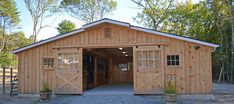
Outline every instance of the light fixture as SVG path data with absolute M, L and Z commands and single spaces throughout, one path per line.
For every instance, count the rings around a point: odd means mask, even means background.
M 200 46 L 195 46 L 193 47 L 197 50 L 201 48 Z
M 126 54 L 126 52 L 123 52 L 123 54 Z
M 119 50 L 123 50 L 124 49 L 120 47 Z
M 129 56 L 127 54 L 124 56 Z

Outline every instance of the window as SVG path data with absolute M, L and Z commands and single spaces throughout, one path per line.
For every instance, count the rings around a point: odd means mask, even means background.
M 118 64 L 119 70 L 122 71 L 127 71 L 132 70 L 132 62 L 127 62 L 129 63 L 124 63 Z
M 111 36 L 111 28 L 105 28 L 104 30 L 105 38 L 110 38 Z
M 155 51 L 149 50 L 151 51 L 137 51 L 136 56 L 137 54 L 137 68 L 140 69 L 153 69 L 160 68 L 160 53 L 159 51 Z
M 78 59 L 78 53 L 59 53 L 58 60 L 58 69 L 77 69 L 78 67 L 78 62 L 79 64 Z
M 43 68 L 48 69 L 52 69 L 54 65 L 54 59 L 52 58 L 43 58 Z
M 128 69 L 128 64 L 119 64 L 119 69 L 122 71 L 127 71 Z
M 170 66 L 176 66 L 180 65 L 179 55 L 167 55 L 167 65 Z

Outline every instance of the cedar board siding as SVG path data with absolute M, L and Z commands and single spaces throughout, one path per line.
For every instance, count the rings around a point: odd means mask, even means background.
M 108 46 L 115 45 L 137 44 L 150 43 L 167 43 L 164 47 L 164 65 L 165 79 L 164 83 L 166 83 L 167 75 L 176 75 L 176 81 L 177 91 L 180 93 L 211 93 L 212 86 L 211 63 L 211 55 L 212 47 L 202 45 L 184 41 L 152 34 L 138 31 L 129 29 L 130 28 L 109 24 L 105 23 L 105 24 L 98 25 L 90 28 L 83 32 L 70 36 L 51 42 L 17 53 L 18 58 L 19 82 L 19 93 L 39 93 L 43 81 L 47 82 L 52 89 L 52 91 L 55 87 L 55 70 L 42 69 L 42 58 L 48 56 L 55 56 L 56 49 L 52 49 L 55 47 L 61 47 L 83 45 L 104 45 L 108 44 Z M 179 67 L 168 67 L 166 64 L 166 55 L 170 55 L 179 54 L 181 62 Z M 111 38 L 104 38 L 104 28 L 109 27 L 112 29 Z M 193 46 L 200 46 L 200 49 L 196 50 Z

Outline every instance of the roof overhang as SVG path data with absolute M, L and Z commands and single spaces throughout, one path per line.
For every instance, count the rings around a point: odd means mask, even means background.
M 85 30 L 82 28 L 77 30 L 61 35 L 46 39 L 47 40 L 43 40 L 36 43 L 34 43 L 30 45 L 20 48 L 17 49 L 12 51 L 13 54 L 26 50 L 32 48 L 46 43 L 51 42 L 55 40 L 61 39 L 61 38 L 65 37 L 78 33 L 82 32 Z
M 114 20 L 106 18 L 100 20 L 84 25 L 83 26 L 83 27 L 74 31 L 70 32 L 60 35 L 49 38 L 45 40 L 40 41 L 24 47 L 13 50 L 12 53 L 15 54 L 22 51 L 38 46 L 43 44 L 57 40 L 65 37 L 69 36 L 85 31 L 85 29 L 98 25 L 104 23 L 108 23 L 117 25 L 127 27 L 134 30 L 145 32 L 157 35 L 173 38 L 186 41 L 195 43 L 212 47 L 217 48 L 215 47 L 219 47 L 219 45 L 206 42 L 194 39 L 189 38 L 167 33 L 156 31 L 149 29 L 141 27 L 131 25 L 128 23 Z

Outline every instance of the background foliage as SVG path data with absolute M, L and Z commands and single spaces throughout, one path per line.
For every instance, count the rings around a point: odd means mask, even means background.
M 72 16 L 86 23 L 89 23 L 100 19 L 106 16 L 116 9 L 117 5 L 117 2 L 114 0 L 62 0 L 60 4 L 60 10 L 64 11 L 71 15 Z M 58 11 L 60 12 L 62 11 Z
M 60 24 L 59 22 L 57 29 L 60 34 L 62 34 L 68 32 L 69 32 L 76 29 L 76 27 L 75 23 L 72 22 L 68 20 L 63 20 Z
M 149 0 L 131 0 L 143 9 L 134 19 L 137 22 L 155 30 L 160 31 L 178 34 L 179 35 L 188 37 L 213 43 L 220 44 L 220 47 L 216 49 L 216 51 L 212 53 L 213 79 L 217 80 L 218 79 L 221 68 L 225 69 L 222 74 L 222 80 L 234 80 L 229 76 L 233 76 L 233 64 L 231 60 L 234 58 L 231 56 L 232 50 L 231 52 L 232 46 L 232 29 L 234 14 L 234 7 L 230 4 L 232 4 L 231 0 L 214 0 L 210 3 L 203 1 L 193 5 L 191 0 L 189 0 L 183 4 L 178 4 L 169 0 L 165 1 L 161 1 Z
M 11 54 L 11 52 L 12 50 L 26 45 L 32 43 L 32 40 L 25 37 L 24 33 L 22 32 L 11 32 L 13 31 L 18 27 L 18 23 L 20 22 L 18 9 L 17 11 L 15 2 L 12 0 L 0 0 L 0 66 L 15 66 L 16 62 L 15 57 L 15 55 Z

